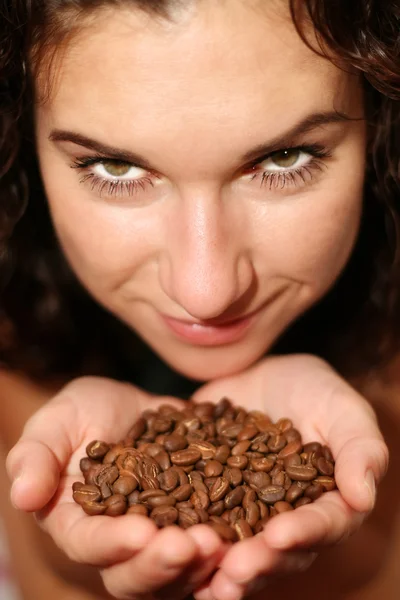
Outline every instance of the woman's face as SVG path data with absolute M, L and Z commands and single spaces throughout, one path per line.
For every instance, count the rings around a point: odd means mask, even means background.
M 325 293 L 341 272 L 350 254 L 358 231 L 362 201 L 366 143 L 361 84 L 356 76 L 342 71 L 308 49 L 296 34 L 284 3 L 232 0 L 228 2 L 204 1 L 170 21 L 156 20 L 139 11 L 115 9 L 99 14 L 96 20 L 73 39 L 59 64 L 59 71 L 50 98 L 36 106 L 38 153 L 52 217 L 62 248 L 81 282 L 101 304 L 129 325 L 171 366 L 191 378 L 209 379 L 235 373 L 260 358 L 287 326 Z

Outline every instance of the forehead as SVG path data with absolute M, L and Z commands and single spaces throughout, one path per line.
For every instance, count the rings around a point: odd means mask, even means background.
M 254 126 L 254 118 L 262 117 L 282 128 L 282 118 L 300 118 L 302 114 L 323 109 L 351 112 L 349 90 L 355 78 L 334 67 L 331 62 L 318 56 L 304 44 L 295 30 L 285 1 L 245 0 L 226 0 L 219 2 L 205 0 L 191 5 L 192 9 L 176 15 L 173 20 L 156 19 L 138 10 L 111 8 L 101 12 L 71 40 L 57 65 L 58 72 L 53 92 L 43 110 L 56 126 L 90 127 L 92 133 L 104 138 L 104 132 L 116 132 L 123 125 L 121 133 L 132 128 L 136 133 L 157 123 L 165 131 L 178 132 L 183 124 L 194 127 L 195 123 L 210 127 L 229 128 L 240 118 L 242 125 Z

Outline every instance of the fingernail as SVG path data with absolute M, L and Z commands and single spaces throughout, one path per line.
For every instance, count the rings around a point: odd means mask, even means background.
M 370 468 L 366 474 L 364 482 L 369 492 L 371 501 L 371 505 L 370 509 L 371 511 L 374 507 L 376 498 L 376 486 L 375 477 L 373 472 Z

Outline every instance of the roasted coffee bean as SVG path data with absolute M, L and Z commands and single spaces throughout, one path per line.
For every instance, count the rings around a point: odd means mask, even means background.
M 189 527 L 200 523 L 200 518 L 197 512 L 192 508 L 180 508 L 178 512 L 178 520 L 180 527 L 186 529 Z
M 148 498 L 146 504 L 151 508 L 155 508 L 161 506 L 175 506 L 176 504 L 176 498 L 171 495 L 166 495 L 164 496 L 155 496 Z
M 100 490 L 97 486 L 93 485 L 85 485 L 78 482 L 81 485 L 78 487 L 74 483 L 75 489 L 73 492 L 73 498 L 76 503 L 82 505 L 88 502 L 96 502 L 101 500 L 102 496 Z
M 256 436 L 259 432 L 258 428 L 254 425 L 250 424 L 246 426 L 240 431 L 239 432 L 236 437 L 239 442 L 250 440 Z
M 293 465 L 287 467 L 286 471 L 289 477 L 294 480 L 303 481 L 311 481 L 317 477 L 318 473 L 316 469 L 310 465 L 301 465 L 297 466 Z
M 210 490 L 209 496 L 212 503 L 217 502 L 225 497 L 230 488 L 229 480 L 223 477 L 218 477 L 218 478 L 213 485 Z
M 308 497 L 304 496 L 295 502 L 294 506 L 295 508 L 299 508 L 312 502 L 312 500 Z
M 228 458 L 230 454 L 230 449 L 229 445 L 223 445 L 217 447 L 214 459 L 223 464 L 226 464 Z
M 119 478 L 114 482 L 112 490 L 114 494 L 122 494 L 127 496 L 138 487 L 138 481 L 134 477 L 124 476 Z
M 242 455 L 246 452 L 247 452 L 250 447 L 251 443 L 252 442 L 248 440 L 244 440 L 236 444 L 232 447 L 231 452 L 232 456 L 237 456 Z
M 241 470 L 246 469 L 246 468 L 248 464 L 248 458 L 244 455 L 238 455 L 236 456 L 232 456 L 228 458 L 227 462 L 228 466 L 234 468 L 238 468 Z
M 271 485 L 261 489 L 257 492 L 259 499 L 267 504 L 274 504 L 284 499 L 286 493 L 283 487 Z
M 249 524 L 252 527 L 256 527 L 255 526 L 257 522 L 260 518 L 260 511 L 259 507 L 256 502 L 253 501 L 248 503 L 246 509 L 245 516 L 246 520 Z
M 147 517 L 149 512 L 147 507 L 143 504 L 133 504 L 128 507 L 126 514 L 132 514 L 141 515 Z
M 141 492 L 138 490 L 136 490 L 127 496 L 127 499 L 129 506 L 135 505 L 139 503 L 140 503 L 139 497 Z
M 279 501 L 274 504 L 274 508 L 278 514 L 289 511 L 293 510 L 293 505 L 286 501 Z
M 138 498 L 140 502 L 145 502 L 150 498 L 156 497 L 159 496 L 165 496 L 167 495 L 165 491 L 158 489 L 147 489 L 149 490 L 145 490 L 140 493 Z
M 132 440 L 136 440 L 138 439 L 145 433 L 146 429 L 146 422 L 144 418 L 140 417 L 134 424 L 129 431 L 127 435 L 127 437 L 134 439 Z
M 188 483 L 180 486 L 171 492 L 171 494 L 178 502 L 185 501 L 189 499 L 193 492 L 193 487 Z
M 223 473 L 223 477 L 227 479 L 230 484 L 234 487 L 235 487 L 241 484 L 243 480 L 243 476 L 241 470 L 235 467 L 231 468 L 232 467 L 228 467 L 226 468 L 225 468 Z
M 111 516 L 118 516 L 126 513 L 127 508 L 127 504 L 126 497 L 121 494 L 115 494 L 104 500 L 104 504 L 106 508 L 104 514 Z
M 110 449 L 110 446 L 105 442 L 98 440 L 94 441 L 87 445 L 86 450 L 87 456 L 92 459 L 96 460 L 97 459 L 102 459 L 107 453 Z
M 232 527 L 238 520 L 246 518 L 245 517 L 245 511 L 242 506 L 237 506 L 230 510 L 229 513 L 229 523 Z
M 225 498 L 224 499 L 225 507 L 230 510 L 231 509 L 241 504 L 245 493 L 244 489 L 240 486 L 235 488 L 226 494 Z
M 261 458 L 252 458 L 250 461 L 250 466 L 251 470 L 256 471 L 262 471 L 268 473 L 272 470 L 274 466 L 274 462 L 270 459 L 263 457 Z
M 168 493 L 172 492 L 179 484 L 179 476 L 177 472 L 171 469 L 170 469 L 158 475 L 157 478 L 161 489 Z
M 208 509 L 208 508 L 210 504 L 210 499 L 208 494 L 203 491 L 196 491 L 191 495 L 190 500 L 192 504 L 195 509 L 204 509 L 204 510 Z
M 311 483 L 307 488 L 304 493 L 304 496 L 310 498 L 314 501 L 316 500 L 323 494 L 324 490 L 322 485 L 318 483 Z
M 106 508 L 105 504 L 101 502 L 88 501 L 83 504 L 82 503 L 82 508 L 87 515 L 92 516 L 104 514 Z
M 201 457 L 201 453 L 198 449 L 192 448 L 188 448 L 188 449 L 175 452 L 171 453 L 171 460 L 174 464 L 182 467 L 185 466 L 194 465 Z
M 168 404 L 144 411 L 122 441 L 114 444 L 96 440 L 86 446 L 87 456 L 79 461 L 85 482 L 74 482 L 72 491 L 74 498 L 89 515 L 103 514 L 115 516 L 127 513 L 149 516 L 160 527 L 176 524 L 185 529 L 199 523 L 209 523 L 225 540 L 238 541 L 261 531 L 266 522 L 275 515 L 300 507 L 317 499 L 325 492 L 336 488 L 333 457 L 329 449 L 314 441 L 303 446 L 300 433 L 294 427 L 290 419 L 284 418 L 274 423 L 263 413 L 233 406 L 229 400 L 224 399 L 216 406 L 209 402 L 199 405 L 189 401 L 181 411 Z
M 201 454 L 201 458 L 204 460 L 209 460 L 215 458 L 216 448 L 212 443 L 205 441 L 197 441 L 199 442 L 195 442 L 191 443 L 189 448 L 192 448 L 198 450 Z
M 271 479 L 270 475 L 262 471 L 258 472 L 251 473 L 249 484 L 252 489 L 257 489 L 264 488 L 270 485 L 271 483 Z
M 188 445 L 187 439 L 182 435 L 178 434 L 176 431 L 172 434 L 167 436 L 164 440 L 164 448 L 169 452 L 175 452 L 180 450 L 184 450 Z
M 234 527 L 235 530 L 239 540 L 243 540 L 243 539 L 252 537 L 254 534 L 252 529 L 248 522 L 244 519 L 240 519 L 235 522 Z
M 221 500 L 210 504 L 210 505 L 208 509 L 208 514 L 214 516 L 221 516 L 225 509 L 225 505 L 223 500 Z
M 223 464 L 216 460 L 209 460 L 205 466 L 204 471 L 206 477 L 217 477 L 221 475 L 224 469 Z M 229 458 L 228 461 L 230 460 Z

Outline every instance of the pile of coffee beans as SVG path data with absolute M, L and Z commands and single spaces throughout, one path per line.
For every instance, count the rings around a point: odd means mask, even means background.
M 79 482 L 73 483 L 73 497 L 88 515 L 106 515 L 115 516 L 130 513 L 148 516 L 160 527 L 176 524 L 184 529 L 199 523 L 208 523 L 224 540 L 235 541 L 249 537 L 261 531 L 265 523 L 274 515 L 297 508 L 314 501 L 327 491 L 335 489 L 334 460 L 329 449 L 317 442 L 303 444 L 299 431 L 295 429 L 290 419 L 283 418 L 274 424 L 264 413 L 235 406 L 226 397 L 216 405 L 211 403 L 195 404 L 190 401 L 182 411 L 170 405 L 161 405 L 158 410 L 146 410 L 134 424 L 125 439 L 115 445 L 96 440 L 86 447 L 87 457 L 81 458 L 80 465 L 86 483 Z

